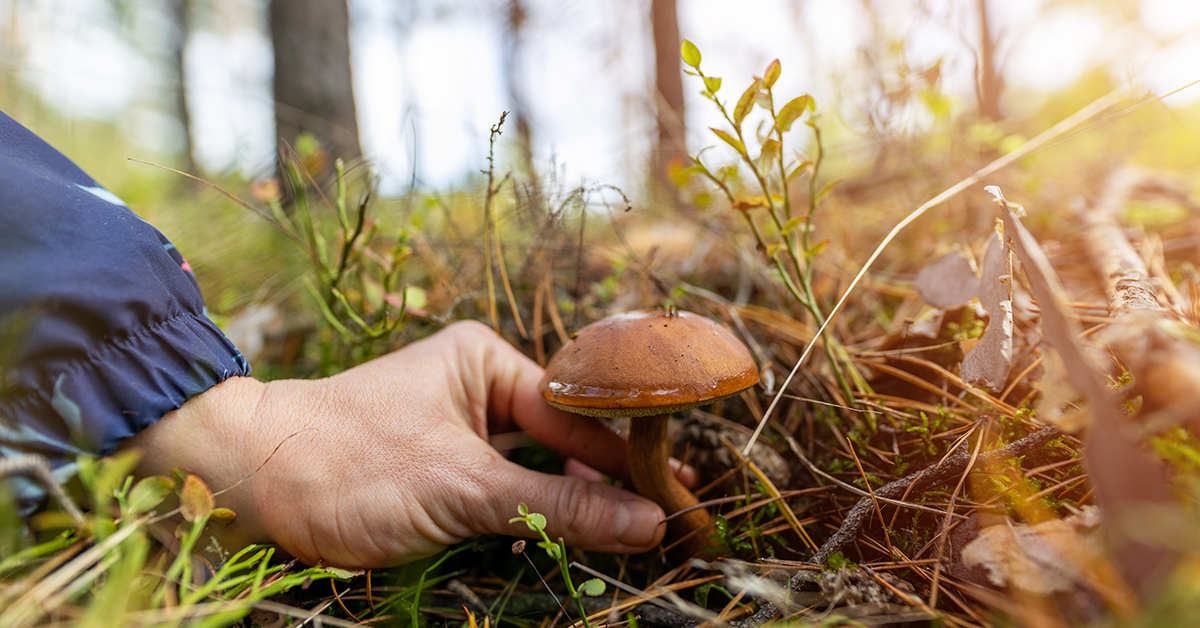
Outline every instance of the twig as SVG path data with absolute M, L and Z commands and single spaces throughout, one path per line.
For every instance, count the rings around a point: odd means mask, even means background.
M 479 596 L 464 583 L 457 579 L 452 579 L 447 584 L 447 589 L 459 596 L 469 605 L 485 618 L 492 625 L 496 625 L 496 620 L 492 615 L 488 607 Z
M 1146 264 L 1127 239 L 1118 223 L 1118 215 L 1133 193 L 1142 188 L 1148 179 L 1147 174 L 1139 170 L 1124 167 L 1111 177 L 1100 200 L 1090 211 L 1085 208 L 1076 208 L 1076 217 L 1083 226 L 1083 242 L 1093 266 L 1105 283 L 1105 292 L 1108 297 L 1110 315 L 1136 310 L 1165 311 L 1159 304 Z
M 874 491 L 876 497 L 896 498 L 904 494 L 911 485 L 912 491 L 925 492 L 958 479 L 967 470 L 972 457 L 965 444 L 956 449 L 938 465 L 932 466 L 898 480 L 889 483 Z M 832 552 L 839 550 L 849 542 L 866 522 L 873 510 L 873 503 L 870 497 L 863 497 L 848 513 L 839 529 L 822 547 L 810 561 L 819 564 L 824 563 Z M 990 465 L 1028 454 L 1061 435 L 1059 429 L 1047 426 L 1023 438 L 979 456 L 977 464 Z
M 1062 435 L 1059 429 L 1047 426 L 1018 440 L 986 453 L 974 457 L 965 445 L 959 446 L 940 463 L 885 485 L 874 491 L 875 497 L 893 499 L 901 496 L 911 488 L 916 491 L 925 492 L 959 479 L 975 465 L 992 465 L 1016 457 L 1027 455 Z M 845 517 L 840 528 L 808 562 L 822 565 L 834 551 L 838 551 L 852 540 L 869 519 L 874 509 L 874 500 L 869 496 L 860 499 Z M 755 628 L 779 616 L 779 609 L 770 602 L 765 602 L 753 616 L 739 622 L 730 622 L 738 628 Z M 793 589 L 810 578 L 805 571 L 792 578 L 791 585 Z

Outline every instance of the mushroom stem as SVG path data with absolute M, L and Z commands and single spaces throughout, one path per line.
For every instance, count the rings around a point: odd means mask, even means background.
M 670 452 L 668 433 L 668 414 L 634 419 L 631 423 L 628 445 L 631 475 L 637 492 L 661 505 L 668 516 L 697 505 L 699 501 L 673 474 L 668 463 Z M 681 538 L 712 523 L 713 519 L 705 508 L 697 508 L 668 521 L 668 529 L 673 537 Z M 694 533 L 683 542 L 682 549 L 690 556 L 705 554 L 710 548 L 711 531 Z

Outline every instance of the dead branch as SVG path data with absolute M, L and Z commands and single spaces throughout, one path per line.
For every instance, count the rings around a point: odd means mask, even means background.
M 1145 262 L 1126 237 L 1119 221 L 1121 213 L 1131 198 L 1143 190 L 1159 192 L 1179 199 L 1188 205 L 1186 194 L 1175 189 L 1174 184 L 1157 173 L 1135 168 L 1122 168 L 1111 176 L 1100 198 L 1092 208 L 1076 208 L 1076 216 L 1083 228 L 1083 241 L 1093 268 L 1105 282 L 1105 291 L 1109 301 L 1109 312 L 1112 316 L 1137 310 L 1166 311 L 1159 303 Z
M 1188 423 L 1194 430 L 1200 429 L 1200 416 L 1195 409 L 1194 396 L 1200 385 L 1200 350 L 1173 330 L 1173 324 L 1166 319 L 1167 310 L 1159 305 L 1146 263 L 1128 240 L 1118 223 L 1119 215 L 1131 198 L 1142 191 L 1150 191 L 1169 198 L 1190 209 L 1195 205 L 1186 192 L 1172 181 L 1157 173 L 1137 168 L 1123 168 L 1112 176 L 1102 197 L 1092 210 L 1080 212 L 1078 217 L 1084 226 L 1083 236 L 1089 260 L 1096 272 L 1106 279 L 1106 293 L 1109 299 L 1109 314 L 1118 324 L 1105 335 L 1105 340 L 1134 378 L 1134 392 L 1143 396 L 1143 416 L 1156 415 L 1151 430 L 1182 423 Z

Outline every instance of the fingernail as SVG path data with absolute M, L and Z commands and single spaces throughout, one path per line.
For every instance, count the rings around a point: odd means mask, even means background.
M 657 534 L 657 529 L 664 516 L 662 510 L 654 503 L 643 500 L 630 500 L 619 503 L 616 509 L 613 524 L 613 532 L 616 540 L 624 545 L 643 547 L 653 543 Z

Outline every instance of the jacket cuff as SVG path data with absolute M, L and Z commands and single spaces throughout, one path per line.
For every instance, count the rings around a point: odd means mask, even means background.
M 64 461 L 84 452 L 104 456 L 114 452 L 119 445 L 190 399 L 230 377 L 250 375 L 250 365 L 214 323 L 201 314 L 181 313 L 174 317 L 135 329 L 128 335 L 99 342 L 83 358 L 66 364 L 60 369 L 39 375 L 40 385 L 23 390 L 0 407 L 0 416 L 9 420 L 0 422 L 0 448 L 13 448 Z

